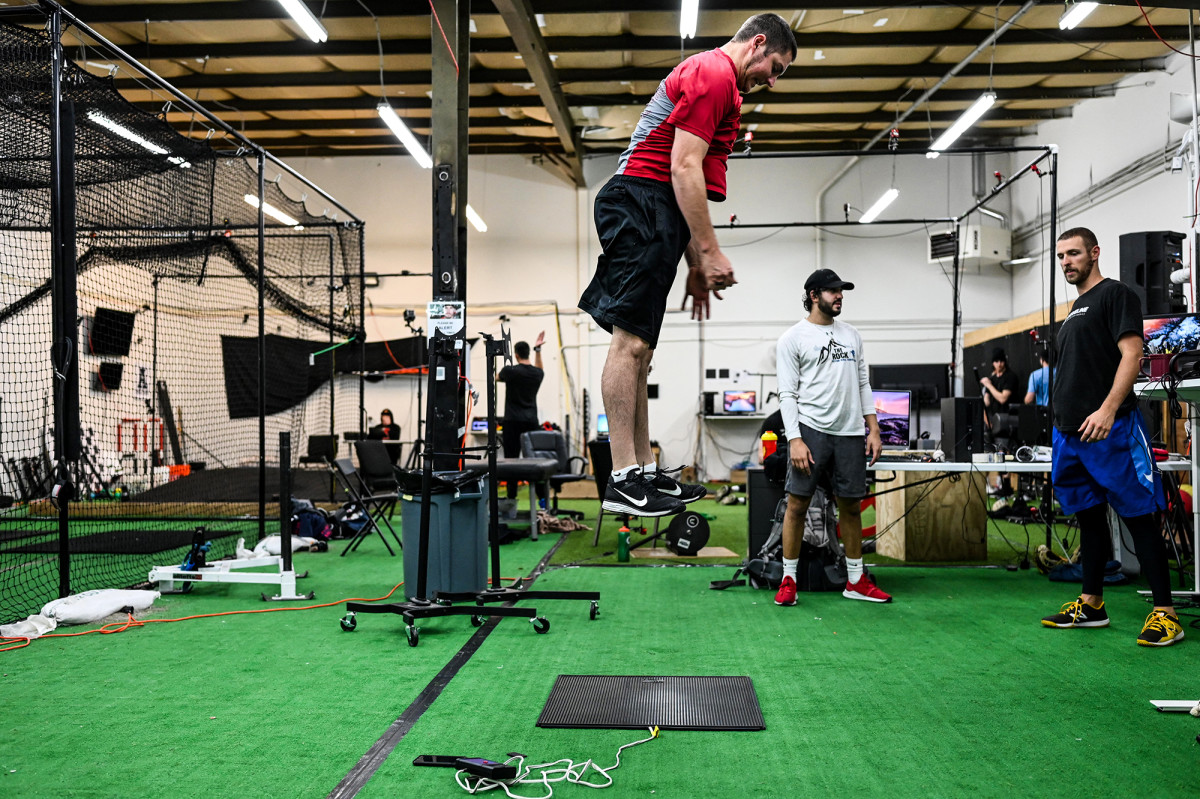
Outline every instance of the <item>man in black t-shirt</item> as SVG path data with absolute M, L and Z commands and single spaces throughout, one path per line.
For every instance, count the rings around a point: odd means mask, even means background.
M 1015 416 L 1009 412 L 1009 404 L 1018 401 L 1020 382 L 1019 377 L 1009 367 L 1004 349 L 996 346 L 992 353 L 993 372 L 980 380 L 984 407 L 985 429 L 985 442 L 994 451 L 1009 451 L 1014 433 Z M 994 472 L 989 477 L 989 491 L 1003 496 L 1011 495 L 1011 488 L 1006 477 Z
M 1066 281 L 1078 288 L 1079 296 L 1058 332 L 1058 353 L 1052 397 L 1054 412 L 1052 481 L 1064 514 L 1074 514 L 1079 522 L 1083 589 L 1077 600 L 1064 604 L 1059 613 L 1041 619 L 1045 627 L 1108 627 L 1109 620 L 1102 596 L 1105 567 L 1112 549 L 1106 508 L 1111 505 L 1133 535 L 1136 554 L 1155 603 L 1136 642 L 1144 646 L 1167 646 L 1185 637 L 1172 602 L 1165 544 L 1159 530 L 1157 512 L 1165 507 L 1161 478 L 1132 389 L 1143 352 L 1141 306 L 1136 294 L 1122 283 L 1102 277 L 1098 263 L 1100 250 L 1094 233 L 1084 227 L 1064 231 L 1057 243 L 1057 255 Z
M 523 433 L 539 429 L 541 425 L 538 416 L 536 400 L 537 394 L 544 377 L 541 349 L 544 339 L 544 331 L 539 334 L 533 348 L 534 362 L 530 364 L 530 345 L 524 341 L 517 341 L 513 348 L 517 363 L 503 368 L 496 379 L 506 384 L 502 437 L 503 452 L 506 458 L 520 457 L 520 438 Z M 516 496 L 517 484 L 509 481 L 506 485 L 507 497 L 512 498 Z

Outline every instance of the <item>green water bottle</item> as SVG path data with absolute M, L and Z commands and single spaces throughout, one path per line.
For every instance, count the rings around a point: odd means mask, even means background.
M 624 563 L 629 562 L 630 556 L 630 550 L 629 546 L 630 536 L 630 529 L 626 526 L 622 526 L 619 531 L 618 536 L 618 543 L 617 556 L 618 562 Z

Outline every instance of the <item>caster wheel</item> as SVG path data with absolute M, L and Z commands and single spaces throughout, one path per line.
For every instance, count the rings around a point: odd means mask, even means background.
M 473 627 L 480 627 L 484 624 L 485 620 L 483 616 L 479 615 L 472 615 L 470 618 L 470 622 Z
M 339 620 L 342 631 L 351 632 L 356 629 L 357 623 L 356 614 L 353 612 L 348 612 L 346 616 Z
M 419 642 L 419 632 L 417 627 L 413 626 L 406 627 L 407 640 L 410 647 L 416 647 Z
M 449 599 L 438 598 L 433 601 L 439 606 L 448 607 L 452 605 L 452 603 Z
M 590 605 L 589 614 L 589 619 L 593 621 L 597 619 L 600 613 L 600 609 L 597 601 L 592 601 Z
M 543 617 L 536 617 L 530 620 L 534 629 L 537 634 L 544 634 L 548 632 L 550 628 L 550 624 L 549 620 Z

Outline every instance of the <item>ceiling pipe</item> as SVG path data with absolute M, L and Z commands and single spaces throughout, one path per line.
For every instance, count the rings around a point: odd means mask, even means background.
M 941 88 L 991 46 L 1022 17 L 1037 5 L 1036 0 L 1028 0 L 1021 7 L 960 62 L 955 65 L 937 82 L 912 103 L 909 108 L 897 117 L 892 127 L 896 127 L 922 106 Z M 822 209 L 825 196 L 840 179 L 852 169 L 861 159 L 855 156 L 843 165 L 833 177 L 822 186 L 815 199 L 815 212 L 814 219 L 822 219 Z M 821 228 L 817 228 L 815 238 L 815 260 L 814 269 L 822 268 L 823 252 L 823 240 Z M 860 149 L 866 152 L 890 132 L 890 128 L 884 128 Z

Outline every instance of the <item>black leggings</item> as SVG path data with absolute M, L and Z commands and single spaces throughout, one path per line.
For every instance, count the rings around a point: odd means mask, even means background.
M 1132 535 L 1135 549 L 1142 573 L 1150 587 L 1155 607 L 1173 606 L 1166 548 L 1159 527 L 1157 514 L 1152 513 L 1130 518 L 1122 518 Z M 1105 566 L 1111 555 L 1111 535 L 1107 516 L 1108 504 L 1101 504 L 1076 513 L 1080 529 L 1080 553 L 1083 576 L 1082 594 L 1102 595 Z

